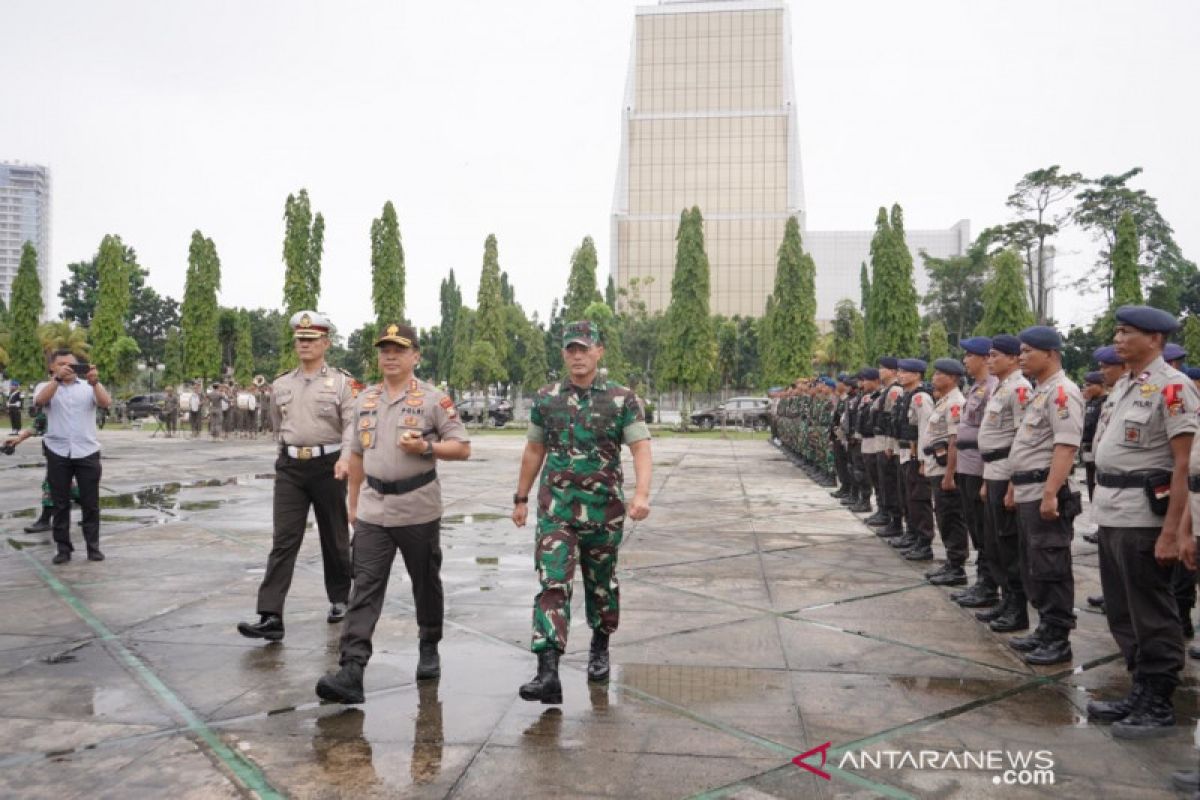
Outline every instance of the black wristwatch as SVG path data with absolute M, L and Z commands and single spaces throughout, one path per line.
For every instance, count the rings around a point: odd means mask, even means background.
M 427 440 L 425 449 L 421 456 L 425 457 L 433 457 L 434 454 L 433 443 Z
M 513 497 L 513 501 L 514 505 L 527 504 L 528 502 L 528 495 L 522 495 L 514 493 Z

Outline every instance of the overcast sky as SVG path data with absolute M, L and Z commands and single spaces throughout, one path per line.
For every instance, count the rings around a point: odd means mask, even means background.
M 205 0 L 201 2 L 3 0 L 4 75 L 0 82 L 0 158 L 50 165 L 53 179 L 53 285 L 56 292 L 68 262 L 91 257 L 105 233 L 118 233 L 137 250 L 158 291 L 181 298 L 190 233 L 197 228 L 215 240 L 223 264 L 221 303 L 236 306 L 279 306 L 282 301 L 282 212 L 285 195 L 306 186 L 327 222 L 321 306 L 345 334 L 370 317 L 369 226 L 386 199 L 397 206 L 406 256 L 408 315 L 421 327 L 437 323 L 437 284 L 454 267 L 473 306 L 484 240 L 492 232 L 521 304 L 544 315 L 565 289 L 570 254 L 586 234 L 595 238 L 605 273 L 622 98 L 636 5 L 624 0 L 509 2 Z M 1188 258 L 1200 257 L 1200 168 L 1197 157 L 1200 2 L 1157 0 L 1011 0 L 1007 2 L 794 2 L 790 10 L 809 229 L 870 229 L 879 204 L 902 203 L 909 228 L 943 228 L 968 217 L 973 233 L 1009 218 L 1002 202 L 1022 173 L 1055 163 L 1093 176 L 1144 166 L 1138 185 L 1157 197 Z M 1085 322 L 1101 301 L 1064 292 L 1056 298 L 1059 319 Z M 1061 241 L 1061 267 L 1078 274 L 1094 257 L 1086 237 Z

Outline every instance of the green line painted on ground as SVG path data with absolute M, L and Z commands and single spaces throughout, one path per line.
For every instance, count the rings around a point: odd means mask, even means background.
M 202 720 L 139 658 L 109 629 L 71 589 L 28 553 L 20 553 L 31 564 L 43 580 L 97 635 L 142 682 L 154 693 L 161 702 L 184 722 L 189 730 L 198 736 L 215 756 L 231 771 L 244 786 L 264 800 L 282 800 L 285 796 L 271 785 L 257 765 L 224 743 L 210 727 Z

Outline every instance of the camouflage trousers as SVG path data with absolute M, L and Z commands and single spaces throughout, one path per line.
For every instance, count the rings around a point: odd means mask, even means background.
M 553 648 L 561 652 L 565 650 L 569 631 L 574 577 L 577 563 L 581 567 L 585 596 L 585 612 L 590 628 L 610 634 L 617 630 L 619 618 L 619 587 L 616 575 L 618 549 L 623 537 L 623 518 L 605 525 L 589 526 L 576 526 L 546 515 L 539 515 L 535 557 L 541 591 L 534 597 L 531 650 L 539 653 Z

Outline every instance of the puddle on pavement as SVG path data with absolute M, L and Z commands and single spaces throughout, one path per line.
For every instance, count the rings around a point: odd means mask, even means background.
M 509 519 L 508 515 L 496 513 L 476 513 L 472 514 L 458 514 L 446 516 L 442 518 L 442 527 L 462 525 L 469 525 L 500 520 L 505 520 Z

